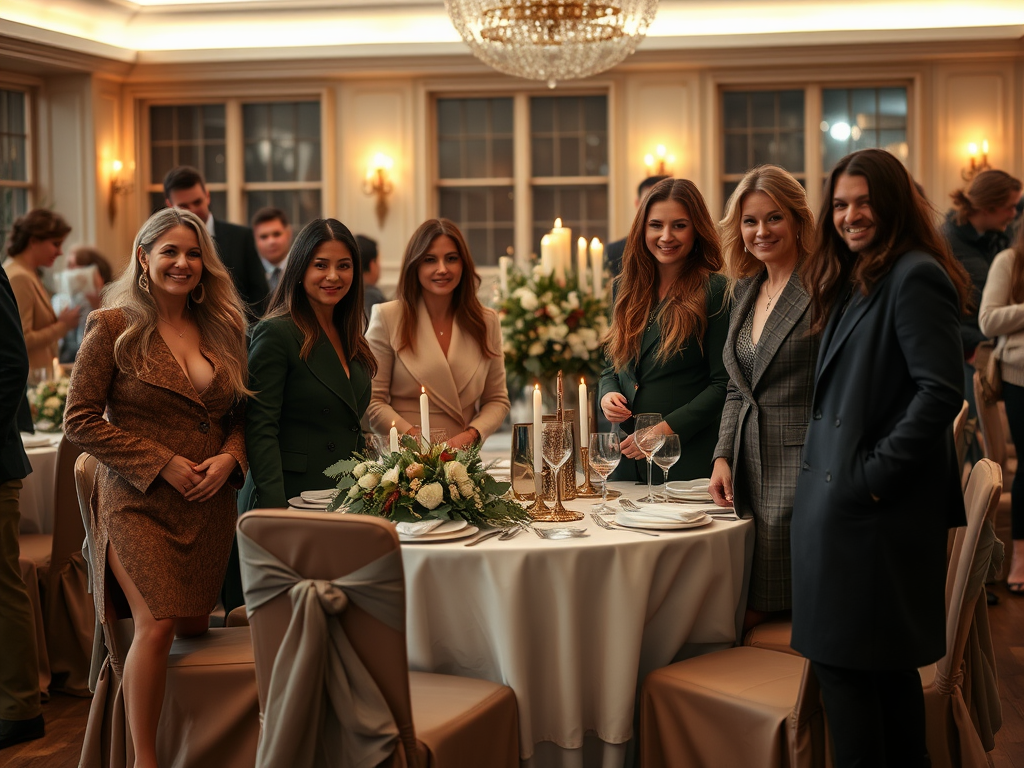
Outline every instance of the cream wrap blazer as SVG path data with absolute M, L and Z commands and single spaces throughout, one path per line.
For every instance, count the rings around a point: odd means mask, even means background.
M 387 434 L 394 422 L 400 434 L 419 424 L 421 386 L 425 387 L 430 403 L 430 425 L 432 429 L 445 428 L 450 438 L 471 426 L 478 430 L 483 441 L 500 427 L 510 409 L 503 358 L 487 356 L 474 339 L 454 323 L 447 358 L 442 352 L 424 303 L 420 301 L 417 307 L 417 330 L 414 347 L 400 350 L 401 305 L 398 300 L 374 305 L 366 337 L 378 364 L 377 374 L 373 380 L 371 400 L 367 412 L 371 429 L 380 434 Z M 500 324 L 495 311 L 484 308 L 489 345 L 496 350 L 502 350 Z

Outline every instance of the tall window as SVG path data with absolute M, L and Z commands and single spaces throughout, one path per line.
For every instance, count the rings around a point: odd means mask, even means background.
M 804 156 L 804 126 L 805 96 L 802 90 L 781 91 L 747 91 L 727 92 L 723 94 L 724 159 L 723 200 L 727 199 L 748 169 L 760 164 L 770 163 L 784 167 L 803 182 L 805 169 Z
M 16 219 L 28 211 L 30 202 L 29 197 L 32 185 L 29 154 L 30 144 L 30 135 L 27 94 L 21 91 L 0 89 L 0 245 Z
M 153 105 L 149 107 L 149 179 L 150 203 L 153 210 L 164 207 L 163 178 L 170 169 L 178 165 L 193 165 L 202 172 L 211 196 L 211 210 L 217 218 L 230 219 L 232 196 L 235 201 L 236 219 L 244 222 L 261 207 L 271 204 L 284 210 L 297 227 L 321 215 L 322 194 L 321 110 L 319 101 L 265 102 L 229 102 L 189 105 Z M 242 169 L 229 168 L 230 157 L 240 158 Z
M 907 138 L 907 88 L 858 88 L 854 89 L 822 89 L 822 119 L 821 123 L 823 170 L 827 173 L 844 155 L 857 150 L 872 147 L 886 148 L 906 163 L 909 153 Z
M 518 96 L 486 98 L 439 98 L 436 103 L 437 173 L 438 214 L 455 221 L 465 235 L 475 261 L 481 265 L 495 265 L 498 258 L 517 246 L 539 253 L 540 239 L 558 217 L 577 234 L 606 240 L 608 227 L 608 165 L 607 98 L 603 96 Z M 517 212 L 516 199 L 529 200 L 528 213 Z M 515 126 L 528 126 L 528 130 L 516 132 Z

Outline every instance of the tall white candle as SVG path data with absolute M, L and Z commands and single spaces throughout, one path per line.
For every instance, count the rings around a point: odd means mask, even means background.
M 590 243 L 590 256 L 593 279 L 593 296 L 598 297 L 603 296 L 603 269 L 604 247 L 598 238 L 594 237 Z
M 539 384 L 535 384 L 533 399 L 533 432 L 534 438 L 533 443 L 535 488 L 538 500 L 542 492 L 542 472 L 543 468 L 542 439 L 542 396 L 539 388 Z
M 390 439 L 390 449 L 393 454 L 399 450 L 398 435 L 397 429 L 394 420 L 390 429 L 389 437 Z
M 421 433 L 428 445 L 430 441 L 429 404 L 429 401 L 425 391 L 425 387 L 421 386 L 420 409 L 420 421 Z
M 554 227 L 550 234 L 555 247 L 554 250 L 555 276 L 558 283 L 564 285 L 566 270 L 571 268 L 571 240 L 572 234 L 570 228 L 562 226 L 562 220 L 558 217 L 554 223 Z
M 579 290 L 581 294 L 587 291 L 587 267 L 588 261 L 587 242 L 585 237 L 579 237 L 577 243 L 577 278 Z
M 62 377 L 62 368 L 57 357 L 53 357 L 52 362 L 52 373 L 54 381 L 59 381 Z
M 554 270 L 554 258 L 555 250 L 551 236 L 548 234 L 542 237 L 541 242 L 541 265 L 545 274 L 551 274 Z
M 499 284 L 502 297 L 506 297 L 508 294 L 508 281 L 509 271 L 513 260 L 507 256 L 503 256 L 499 258 Z
M 580 428 L 581 446 L 589 448 L 589 412 L 588 391 L 585 379 L 581 377 L 579 388 L 579 400 Z

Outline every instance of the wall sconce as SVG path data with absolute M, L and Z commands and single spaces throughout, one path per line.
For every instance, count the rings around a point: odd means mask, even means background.
M 393 186 L 390 176 L 394 163 L 393 159 L 381 153 L 377 153 L 368 167 L 363 185 L 364 192 L 369 196 L 375 196 L 377 200 L 375 210 L 379 225 L 382 228 L 388 211 L 387 197 L 393 192 Z
M 117 196 L 130 194 L 134 186 L 129 182 L 123 181 L 120 176 L 124 164 L 119 160 L 114 159 L 111 164 L 110 188 L 108 202 L 108 215 L 110 224 L 113 225 L 116 217 L 117 209 Z
M 980 161 L 978 157 L 978 146 L 975 142 L 968 143 L 969 164 L 968 168 L 963 169 L 961 173 L 963 180 L 969 182 L 980 172 L 991 169 L 987 159 L 989 148 L 989 144 L 987 140 L 983 140 L 981 144 L 981 150 Z
M 662 176 L 672 176 L 672 165 L 675 161 L 674 155 L 667 154 L 666 146 L 658 144 L 654 154 L 646 154 L 644 160 L 648 177 L 659 175 Z

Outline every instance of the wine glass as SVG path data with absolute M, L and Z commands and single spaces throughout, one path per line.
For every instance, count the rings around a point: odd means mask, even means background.
M 661 432 L 658 426 L 664 420 L 660 413 L 642 413 L 635 416 L 634 440 L 636 445 L 646 457 L 648 466 L 648 495 L 638 500 L 642 502 L 651 502 L 656 501 L 652 491 L 653 454 L 664 444 L 666 435 Z
M 590 467 L 599 474 L 602 480 L 602 502 L 592 507 L 597 513 L 609 513 L 615 511 L 607 505 L 607 478 L 619 463 L 620 459 L 620 443 L 617 433 L 590 433 Z
M 559 471 L 572 455 L 573 437 L 571 424 L 559 421 L 544 422 L 542 436 L 542 447 L 543 457 L 551 469 L 556 491 L 556 501 L 554 512 L 561 513 L 566 511 L 561 502 L 561 484 L 558 478 Z
M 661 469 L 663 473 L 663 491 L 662 498 L 667 501 L 668 499 L 667 486 L 667 477 L 669 469 L 679 460 L 681 452 L 680 440 L 677 434 L 665 435 L 665 440 L 661 447 L 654 453 L 653 460 Z

